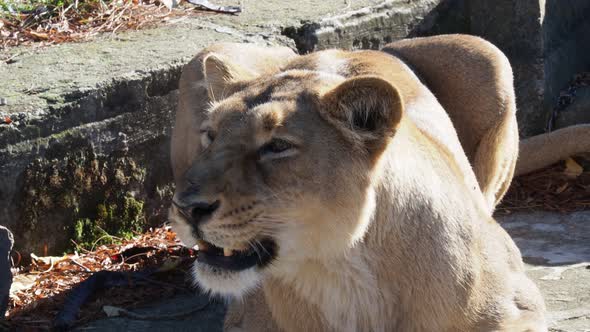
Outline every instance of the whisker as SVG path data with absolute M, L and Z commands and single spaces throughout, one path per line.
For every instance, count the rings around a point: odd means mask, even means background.
M 265 230 L 269 232 L 273 235 L 277 232 L 283 230 L 287 225 L 287 219 L 282 219 L 270 217 L 266 217 L 262 216 L 252 220 L 251 224 L 252 223 L 257 224 L 261 226 L 262 230 Z
M 270 256 L 270 254 L 265 248 L 260 241 L 256 239 L 257 240 L 255 240 L 259 247 L 259 248 L 263 248 L 262 249 L 266 254 Z
M 254 251 L 257 255 L 260 261 L 262 261 L 262 258 L 259 251 L 258 250 L 257 246 L 255 244 L 254 245 L 250 239 L 248 242 L 248 244 Z M 256 241 L 258 242 L 257 239 Z

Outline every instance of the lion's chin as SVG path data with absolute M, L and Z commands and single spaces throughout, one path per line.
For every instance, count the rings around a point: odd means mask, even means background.
M 217 268 L 207 264 L 196 261 L 193 266 L 192 272 L 195 284 L 205 291 L 217 296 L 230 297 L 241 297 L 257 287 L 260 283 L 262 279 L 262 274 L 259 267 L 255 266 L 245 269 L 237 271 Z

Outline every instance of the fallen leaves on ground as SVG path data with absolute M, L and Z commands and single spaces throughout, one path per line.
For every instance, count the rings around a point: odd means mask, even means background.
M 20 268 L 15 275 L 15 282 L 11 290 L 8 314 L 8 322 L 13 329 L 40 330 L 49 329 L 54 318 L 62 308 L 68 291 L 98 271 L 136 271 L 153 267 L 160 271 L 150 276 L 151 280 L 143 284 L 130 287 L 115 287 L 95 294 L 89 302 L 82 306 L 77 325 L 97 318 L 106 316 L 101 307 L 108 305 L 126 308 L 134 308 L 158 299 L 170 297 L 178 293 L 191 291 L 191 285 L 186 273 L 195 257 L 195 251 L 183 247 L 177 242 L 175 235 L 168 227 L 154 229 L 121 244 L 115 245 L 101 246 L 94 251 L 89 251 L 53 257 L 39 257 L 33 254 L 30 265 Z
M 564 174 L 568 177 L 574 179 L 581 175 L 583 173 L 583 169 L 581 165 L 579 165 L 573 158 L 569 158 L 565 160 L 565 167 Z
M 179 6 L 172 9 L 167 8 L 163 1 L 157 0 L 116 0 L 112 1 L 72 0 L 65 0 L 61 6 L 50 6 L 40 5 L 32 10 L 11 12 L 0 12 L 0 50 L 19 45 L 28 45 L 35 43 L 42 46 L 67 42 L 85 41 L 100 33 L 107 32 L 113 33 L 128 30 L 136 30 L 155 26 L 176 17 L 209 13 L 206 11 L 200 10 L 189 4 Z
M 590 169 L 583 169 L 578 162 L 571 158 L 567 160 L 534 172 L 516 177 L 513 181 L 506 195 L 497 209 L 498 213 L 509 213 L 519 211 L 526 211 L 541 210 L 565 213 L 590 209 Z

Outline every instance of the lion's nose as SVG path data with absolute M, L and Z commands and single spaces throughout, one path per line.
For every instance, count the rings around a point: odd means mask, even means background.
M 181 212 L 190 222 L 196 226 L 205 221 L 219 208 L 220 203 L 218 200 L 212 203 L 204 202 L 194 202 L 187 205 L 183 205 L 179 204 L 173 200 L 173 202 Z
M 193 223 L 198 224 L 202 222 L 212 215 L 218 208 L 220 204 L 218 200 L 212 203 L 212 204 L 200 202 L 195 203 L 189 207 Z

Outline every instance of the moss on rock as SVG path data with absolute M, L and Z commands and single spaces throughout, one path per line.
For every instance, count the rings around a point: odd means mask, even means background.
M 138 232 L 141 232 L 146 224 L 144 214 L 144 202 L 136 199 L 128 193 L 114 203 L 100 204 L 96 207 L 96 212 L 94 218 L 80 218 L 76 220 L 73 226 L 73 239 L 77 245 L 86 249 L 91 249 L 102 241 L 108 242 L 112 243 L 119 239 L 129 239 Z
M 71 249 L 74 245 L 73 240 L 77 245 L 87 248 L 92 247 L 99 239 L 128 238 L 147 227 L 147 216 L 154 213 L 146 210 L 146 169 L 139 166 L 140 162 L 135 158 L 124 154 L 106 157 L 95 155 L 90 147 L 68 155 L 63 160 L 38 160 L 28 167 L 23 177 L 24 189 L 21 201 L 24 217 L 20 227 L 28 242 L 34 243 L 40 240 L 45 241 L 51 252 Z M 50 224 L 55 220 L 72 220 L 67 225 Z

